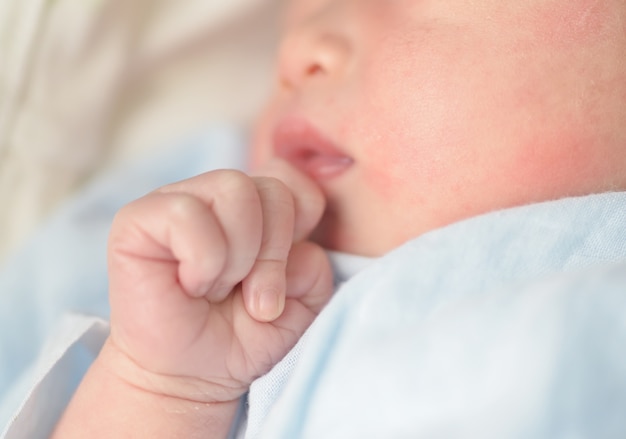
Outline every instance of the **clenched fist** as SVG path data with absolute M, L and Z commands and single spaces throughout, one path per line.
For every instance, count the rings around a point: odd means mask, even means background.
M 108 250 L 111 314 L 111 332 L 98 357 L 90 369 L 57 427 L 54 438 L 109 437 L 226 437 L 240 398 L 255 378 L 266 372 L 290 350 L 329 299 L 332 291 L 332 275 L 326 255 L 320 247 L 306 240 L 321 218 L 325 204 L 323 195 L 313 182 L 285 162 L 275 161 L 255 177 L 233 170 L 213 171 L 157 190 L 121 209 L 112 225 Z

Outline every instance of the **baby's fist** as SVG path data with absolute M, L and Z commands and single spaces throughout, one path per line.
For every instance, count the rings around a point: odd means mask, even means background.
M 152 391 L 201 402 L 212 402 L 236 399 L 245 392 L 251 381 L 271 368 L 294 344 L 331 296 L 332 278 L 326 255 L 317 245 L 302 241 L 318 223 L 324 208 L 324 199 L 319 189 L 308 179 L 282 161 L 269 167 L 265 177 L 250 177 L 237 171 L 214 171 L 162 188 L 130 204 L 121 210 L 114 221 L 109 242 L 110 297 L 111 305 L 111 336 L 109 342 L 127 362 L 119 371 L 136 385 Z

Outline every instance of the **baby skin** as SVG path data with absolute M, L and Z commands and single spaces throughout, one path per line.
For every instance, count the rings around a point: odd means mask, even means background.
M 324 204 L 323 194 L 312 182 L 283 163 L 275 162 L 266 167 L 265 173 L 276 177 L 249 177 L 237 171 L 216 171 L 160 189 L 127 206 L 118 213 L 112 226 L 109 251 L 111 317 L 111 334 L 75 397 L 57 431 L 58 437 L 197 437 L 226 437 L 240 398 L 253 380 L 266 372 L 287 353 L 328 300 L 332 290 L 332 274 L 322 247 L 304 240 L 322 216 Z
M 285 34 L 279 55 L 276 88 L 259 119 L 251 151 L 251 176 L 235 171 L 213 171 L 158 190 L 122 208 L 113 223 L 109 246 L 111 334 L 58 425 L 55 437 L 226 437 L 240 398 L 254 379 L 266 372 L 288 352 L 327 302 L 332 292 L 331 272 L 323 248 L 376 257 L 426 232 L 473 216 L 508 207 L 578 195 L 626 189 L 626 4 L 621 0 L 446 0 L 291 0 L 285 16 Z

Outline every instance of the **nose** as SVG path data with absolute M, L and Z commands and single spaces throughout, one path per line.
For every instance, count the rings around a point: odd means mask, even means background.
M 288 90 L 294 90 L 300 88 L 310 81 L 314 80 L 338 78 L 345 73 L 353 54 L 353 49 L 349 35 L 339 27 L 325 21 L 323 17 L 319 17 L 291 29 L 286 32 L 279 49 L 279 61 L 278 72 L 280 84 Z

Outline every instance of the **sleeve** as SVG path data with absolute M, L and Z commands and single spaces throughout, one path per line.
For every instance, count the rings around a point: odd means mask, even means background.
M 58 328 L 53 334 L 32 367 L 24 372 L 22 376 L 13 386 L 0 404 L 0 417 L 3 421 L 2 425 L 3 431 L 1 439 L 48 438 L 84 374 L 97 355 L 109 333 L 109 324 L 104 320 L 96 317 L 74 314 L 63 317 Z

